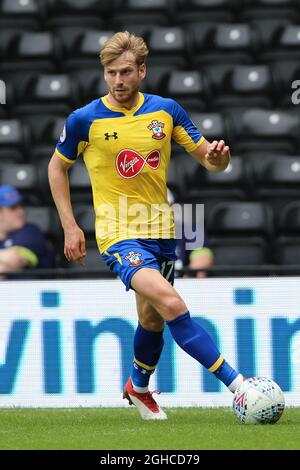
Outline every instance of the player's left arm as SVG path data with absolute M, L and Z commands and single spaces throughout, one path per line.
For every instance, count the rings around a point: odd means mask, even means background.
M 229 146 L 225 144 L 224 140 L 217 141 L 215 140 L 211 143 L 205 139 L 204 139 L 200 145 L 196 149 L 190 153 L 195 159 L 209 171 L 215 173 L 224 171 L 227 167 L 230 161 L 230 150 Z
M 210 142 L 203 137 L 184 109 L 174 100 L 169 100 L 171 107 L 171 114 L 173 118 L 173 125 L 172 138 L 197 160 L 202 165 L 209 171 L 214 172 L 221 172 L 226 169 L 230 160 L 230 150 L 223 140 Z

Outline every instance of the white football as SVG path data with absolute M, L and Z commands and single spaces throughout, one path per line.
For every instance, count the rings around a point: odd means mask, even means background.
M 284 411 L 285 405 L 284 395 L 279 385 L 272 380 L 264 377 L 253 377 L 246 380 L 239 386 L 234 395 L 233 404 L 233 409 L 237 417 L 242 424 L 272 424 L 278 421 Z

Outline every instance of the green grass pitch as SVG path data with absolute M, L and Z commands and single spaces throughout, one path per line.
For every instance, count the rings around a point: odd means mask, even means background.
M 191 450 L 214 449 L 300 449 L 300 408 L 294 408 L 286 409 L 280 421 L 274 425 L 264 425 L 246 426 L 239 423 L 229 408 L 174 408 L 166 409 L 169 419 L 165 421 L 143 421 L 139 416 L 137 410 L 133 409 L 82 408 L 78 409 L 0 409 L 0 449 L 85 449 L 108 450 Z

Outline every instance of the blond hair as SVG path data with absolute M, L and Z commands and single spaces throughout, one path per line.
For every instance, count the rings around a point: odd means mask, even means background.
M 121 54 L 127 51 L 132 52 L 135 56 L 137 65 L 140 65 L 144 63 L 149 52 L 146 44 L 143 38 L 130 33 L 127 31 L 119 32 L 115 34 L 105 42 L 100 52 L 100 58 L 101 64 L 105 67 L 111 62 L 118 58 Z

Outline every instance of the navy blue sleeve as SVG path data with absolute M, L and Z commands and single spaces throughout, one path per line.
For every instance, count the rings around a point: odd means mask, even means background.
M 190 118 L 186 112 L 175 100 L 171 100 L 172 104 L 172 111 L 171 111 L 173 119 L 173 133 L 172 137 L 177 143 L 185 148 L 187 152 L 191 152 L 195 150 L 201 143 L 204 139 L 202 135 Z

